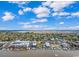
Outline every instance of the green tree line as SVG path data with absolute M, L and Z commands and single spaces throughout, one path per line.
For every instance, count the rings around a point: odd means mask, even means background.
M 56 41 L 56 39 L 66 40 L 73 41 L 78 41 L 79 39 L 79 34 L 75 33 L 53 33 L 55 32 L 51 33 L 42 33 L 28 32 L 0 32 L 0 41 L 8 41 L 21 40 L 31 40 L 29 41 L 33 40 L 40 41 L 47 40 L 51 40 L 53 37 Z

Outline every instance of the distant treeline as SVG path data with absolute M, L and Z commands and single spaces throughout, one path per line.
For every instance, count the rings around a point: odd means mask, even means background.
M 61 40 L 59 39 L 63 40 L 76 41 L 78 41 L 79 39 L 79 34 L 75 33 L 69 33 L 55 32 L 50 33 L 52 32 L 42 32 L 44 33 L 40 32 L 42 33 L 38 32 L 0 32 L 0 41 L 8 41 L 21 40 L 30 40 L 30 41 L 34 40 L 38 41 L 47 40 L 53 40 L 51 39 L 57 40 Z

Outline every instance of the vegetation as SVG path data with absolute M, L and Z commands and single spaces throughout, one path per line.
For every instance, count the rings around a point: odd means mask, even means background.
M 29 41 L 34 40 L 38 41 L 47 40 L 51 40 L 53 38 L 56 40 L 60 39 L 63 40 L 76 41 L 78 41 L 79 39 L 79 34 L 75 33 L 59 33 L 55 32 L 49 33 L 44 32 L 46 33 L 33 32 L 0 32 L 0 41 L 8 41 L 21 40 L 31 40 Z

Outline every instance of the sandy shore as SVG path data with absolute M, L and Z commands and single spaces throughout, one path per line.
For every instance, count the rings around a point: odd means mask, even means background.
M 55 50 L 34 50 L 20 51 L 12 51 L 4 50 L 0 50 L 0 57 L 79 57 L 79 50 L 73 51 L 69 51 L 57 50 L 53 51 Z

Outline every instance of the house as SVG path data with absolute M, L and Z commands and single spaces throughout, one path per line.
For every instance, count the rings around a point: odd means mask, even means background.
M 14 49 L 18 48 L 18 49 L 22 48 L 27 49 L 36 49 L 37 45 L 37 41 L 23 41 L 17 40 L 12 42 L 11 42 L 9 46 L 9 48 Z
M 19 48 L 29 49 L 30 41 L 23 41 L 18 40 L 11 42 L 9 46 L 7 47 L 10 49 L 21 49 Z
M 31 41 L 30 44 L 30 48 L 32 49 L 36 49 L 37 47 L 37 41 Z

